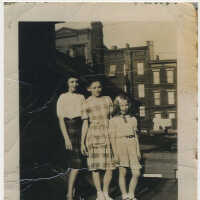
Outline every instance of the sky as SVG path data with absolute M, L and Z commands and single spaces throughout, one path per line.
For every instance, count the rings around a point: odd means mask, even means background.
M 126 43 L 129 43 L 131 47 L 141 46 L 145 45 L 147 40 L 152 40 L 154 44 L 154 54 L 159 55 L 160 59 L 176 59 L 176 53 L 177 49 L 176 48 L 177 44 L 176 35 L 176 24 L 172 22 L 168 21 L 164 22 L 137 22 L 125 21 L 123 22 L 102 22 L 103 24 L 104 44 L 109 48 L 114 45 L 118 46 L 118 48 L 124 48 Z M 62 27 L 66 27 L 78 29 L 81 28 L 91 28 L 90 22 L 70 22 L 66 23 L 56 24 L 56 30 Z

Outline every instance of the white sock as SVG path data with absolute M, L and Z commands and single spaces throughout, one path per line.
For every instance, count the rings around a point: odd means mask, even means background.
M 104 192 L 104 194 L 105 196 L 109 197 L 109 196 L 108 192 Z
M 97 194 L 101 194 L 102 193 L 101 189 L 100 191 L 97 191 Z
M 133 199 L 135 198 L 135 195 L 130 193 L 129 192 L 128 196 Z
M 105 199 L 107 199 L 111 200 L 112 199 L 109 195 L 108 192 L 104 192 Z
M 122 194 L 122 198 L 124 199 L 129 197 L 130 196 L 126 193 L 124 194 Z

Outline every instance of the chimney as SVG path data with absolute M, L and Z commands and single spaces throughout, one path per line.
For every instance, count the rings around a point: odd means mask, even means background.
M 130 46 L 127 42 L 126 44 L 126 48 L 129 49 L 130 47 Z
M 117 50 L 117 46 L 115 45 L 114 45 L 110 48 L 113 50 Z
M 146 45 L 148 46 L 149 50 L 149 56 L 150 60 L 154 60 L 154 50 L 153 41 L 146 41 Z
M 99 21 L 95 21 L 91 22 L 91 27 L 94 29 L 102 29 L 103 28 L 103 24 Z
M 91 22 L 91 26 L 92 38 L 92 47 L 93 49 L 98 48 L 103 48 L 103 24 L 101 22 L 97 21 L 95 22 Z

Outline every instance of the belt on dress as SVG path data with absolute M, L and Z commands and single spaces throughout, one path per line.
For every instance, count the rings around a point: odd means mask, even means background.
M 130 135 L 128 136 L 124 136 L 129 139 L 135 138 L 135 135 Z
M 93 120 L 88 122 L 92 125 L 97 125 L 97 126 L 101 125 L 105 125 L 109 124 L 105 121 L 101 121 Z
M 117 139 L 124 138 L 130 139 L 135 138 L 135 135 L 129 135 L 127 136 L 118 136 Z

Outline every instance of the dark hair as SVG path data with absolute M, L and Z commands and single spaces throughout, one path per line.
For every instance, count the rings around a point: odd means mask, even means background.
M 128 114 L 133 115 L 132 108 L 133 105 L 130 97 L 127 95 L 123 93 L 119 94 L 119 95 L 115 97 L 114 103 L 113 116 L 118 115 L 120 115 L 120 108 L 119 103 L 120 105 L 120 100 L 125 100 L 127 101 L 129 105 Z
M 74 75 L 69 75 L 65 81 L 65 87 L 67 92 L 69 88 L 68 83 L 69 79 L 73 78 L 78 79 L 78 83 L 80 81 L 78 76 Z M 80 88 L 76 89 L 79 90 L 79 89 Z
M 69 75 L 67 78 L 67 83 L 69 79 L 74 78 L 79 80 L 79 77 L 75 75 Z
M 88 88 L 93 84 L 91 83 L 98 82 L 102 85 L 103 88 L 102 81 L 100 79 L 95 77 L 96 78 L 92 78 L 88 80 L 87 88 Z

